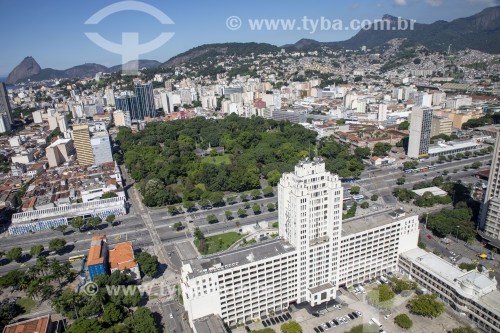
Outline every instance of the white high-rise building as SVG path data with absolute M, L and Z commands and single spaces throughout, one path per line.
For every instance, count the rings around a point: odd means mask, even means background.
M 115 102 L 114 91 L 112 88 L 108 88 L 105 90 L 106 102 L 108 106 L 115 106 Z
M 314 307 L 335 298 L 340 285 L 350 286 L 396 270 L 400 254 L 417 247 L 418 233 L 418 216 L 405 217 L 404 211 L 383 211 L 370 215 L 342 222 L 343 189 L 339 177 L 326 171 L 324 162 L 320 159 L 301 161 L 292 173 L 284 174 L 278 186 L 279 238 L 212 255 L 184 261 L 181 271 L 181 286 L 185 308 L 192 328 L 196 320 L 214 314 L 218 316 L 229 325 L 233 326 L 287 309 L 290 304 L 307 302 Z
M 427 156 L 429 148 L 430 143 L 432 122 L 433 113 L 432 109 L 428 108 L 423 108 L 415 107 L 411 113 L 410 130 L 408 150 L 408 156 L 412 158 L 417 158 Z
M 379 122 L 383 122 L 383 121 L 387 120 L 387 105 L 385 104 L 379 104 L 378 113 L 378 120 Z
M 432 95 L 427 93 L 420 93 L 415 97 L 417 97 L 416 106 L 423 107 L 431 107 L 432 105 Z
M 487 189 L 484 197 L 484 201 L 481 207 L 480 218 L 480 226 L 484 233 L 482 236 L 495 243 L 500 242 L 500 170 L 499 172 L 500 164 L 500 131 L 496 136 L 495 146 L 493 154 L 492 164 L 489 175 Z
M 337 175 L 333 175 L 325 170 L 325 163 L 318 161 L 303 162 L 296 166 L 294 173 L 284 174 L 278 186 L 278 205 L 279 234 L 297 250 L 298 256 L 298 283 L 297 294 L 299 302 L 308 302 L 313 306 L 336 297 L 337 275 L 342 213 L 342 190 L 341 183 Z

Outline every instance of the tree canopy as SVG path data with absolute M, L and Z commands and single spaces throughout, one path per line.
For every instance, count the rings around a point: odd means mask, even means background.
M 417 315 L 433 317 L 437 317 L 443 313 L 444 309 L 444 303 L 438 300 L 436 294 L 428 294 L 424 295 L 420 295 L 416 297 L 409 301 L 408 306 L 411 312 Z
M 147 123 L 145 130 L 133 134 L 130 129 L 121 127 L 117 136 L 117 141 L 124 154 L 124 162 L 144 198 L 144 203 L 149 206 L 157 206 L 174 204 L 184 200 L 188 201 L 199 200 L 203 192 L 198 185 L 202 184 L 203 189 L 211 192 L 224 191 L 240 192 L 260 188 L 260 177 L 268 177 L 271 185 L 275 185 L 282 173 L 292 171 L 296 163 L 308 155 L 310 147 L 315 145 L 317 133 L 296 124 L 255 117 L 249 119 L 232 115 L 219 120 L 212 120 L 201 117 L 180 121 Z M 206 149 L 210 147 L 224 146 L 224 152 L 230 163 L 213 163 L 213 157 L 206 158 L 195 153 L 196 149 Z

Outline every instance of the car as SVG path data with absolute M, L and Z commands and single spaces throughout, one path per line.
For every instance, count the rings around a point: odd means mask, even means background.
M 333 327 L 332 326 L 329 322 L 325 322 L 325 325 L 329 328 Z
M 269 326 L 265 320 L 263 321 L 262 322 L 262 323 L 265 329 L 268 325 Z
M 174 314 L 170 313 L 170 318 L 173 319 L 173 315 Z
M 432 239 L 432 236 L 431 235 L 427 235 L 428 240 L 429 239 Z
M 281 316 L 282 315 L 278 316 L 278 321 L 279 319 L 280 323 L 282 323 L 286 320 Z
M 331 320 L 334 322 L 336 326 L 340 325 L 340 323 L 335 319 Z
M 336 327 L 335 322 L 334 324 L 333 320 L 329 321 L 329 322 L 332 327 Z
M 351 315 L 355 317 L 353 318 L 358 318 L 359 317 L 357 313 L 355 312 L 350 313 L 353 314 Z
M 384 317 L 385 320 L 388 320 L 390 316 L 390 314 L 386 315 Z
M 356 319 L 355 318 L 352 314 L 347 314 L 348 317 L 352 320 Z
M 356 312 L 361 318 L 362 314 L 360 311 L 356 311 Z
M 269 320 L 271 319 L 267 319 L 266 322 L 268 326 L 271 326 L 272 324 L 273 323 Z
M 314 327 L 314 329 L 315 333 L 319 333 L 321 331 L 316 327 Z
M 27 267 L 27 264 L 26 263 L 22 263 L 21 265 L 20 263 L 20 267 Z
M 251 331 L 249 327 L 247 326 L 245 326 L 245 328 L 246 332 L 250 333 Z
M 271 324 L 274 325 L 277 323 L 275 319 L 274 318 L 270 318 Z
M 287 318 L 290 320 L 292 319 L 292 317 L 290 313 L 286 313 Z
M 317 327 L 320 332 L 324 332 L 325 331 L 323 327 L 321 326 L 319 326 Z
M 316 312 L 314 312 L 311 314 L 315 317 L 320 317 L 320 314 Z

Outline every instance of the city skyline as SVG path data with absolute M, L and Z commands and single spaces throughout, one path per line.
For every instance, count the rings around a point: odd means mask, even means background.
M 30 3 L 32 10 L 28 11 L 17 2 L 3 4 L 5 13 L 23 12 L 24 20 L 21 26 L 18 15 L 5 15 L 1 18 L 6 26 L 12 27 L 12 31 L 5 35 L 5 42 L 9 47 L 9 54 L 2 54 L 0 65 L 0 76 L 6 76 L 25 56 L 33 56 L 42 68 L 64 69 L 85 63 L 97 63 L 107 66 L 119 65 L 121 60 L 120 56 L 107 51 L 94 44 L 85 36 L 85 32 L 98 31 L 103 37 L 115 42 L 120 40 L 121 32 L 138 31 L 142 43 L 152 40 L 165 30 L 175 34 L 172 39 L 154 51 L 141 55 L 141 59 L 157 60 L 163 62 L 178 54 L 200 45 L 210 43 L 239 42 L 260 42 L 273 44 L 279 46 L 295 42 L 303 38 L 309 38 L 324 42 L 345 40 L 355 35 L 358 31 L 295 31 L 252 31 L 247 25 L 236 31 L 229 30 L 226 24 L 227 18 L 234 15 L 239 17 L 244 22 L 249 19 L 294 19 L 299 20 L 305 16 L 316 19 L 323 17 L 333 20 L 378 19 L 387 14 L 415 20 L 419 23 L 430 23 L 440 20 L 450 20 L 471 15 L 491 6 L 500 4 L 498 0 L 460 0 L 461 5 L 449 0 L 362 0 L 354 2 L 330 4 L 323 1 L 308 2 L 307 6 L 295 5 L 288 7 L 284 16 L 281 4 L 259 1 L 246 4 L 240 3 L 236 4 L 222 1 L 215 11 L 209 9 L 214 4 L 189 2 L 168 4 L 157 1 L 144 1 L 164 12 L 175 24 L 163 26 L 154 18 L 144 13 L 129 11 L 112 14 L 97 25 L 84 25 L 85 21 L 101 9 L 117 1 L 109 1 L 78 4 L 55 1 L 48 4 Z

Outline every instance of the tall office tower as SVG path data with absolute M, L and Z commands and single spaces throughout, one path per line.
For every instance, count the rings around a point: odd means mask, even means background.
M 116 107 L 117 110 L 121 110 L 125 112 L 129 112 L 131 120 L 139 120 L 139 114 L 137 104 L 137 97 L 135 96 L 120 96 L 115 99 Z
M 156 115 L 154 102 L 153 87 L 151 83 L 146 84 L 135 84 L 135 94 L 137 99 L 138 119 L 144 119 L 144 117 L 155 117 Z M 136 118 L 131 118 L 134 119 Z
M 341 184 L 339 177 L 326 171 L 324 162 L 319 158 L 312 161 L 305 161 L 296 166 L 293 173 L 284 174 L 278 186 L 278 203 L 280 208 L 278 212 L 279 228 L 279 233 L 287 241 L 296 248 L 298 256 L 297 278 L 298 282 L 297 290 L 298 302 L 308 302 L 313 306 L 320 304 L 336 297 L 338 268 L 339 248 L 340 244 L 343 195 Z
M 11 126 L 13 122 L 12 119 L 12 112 L 7 91 L 6 86 L 3 82 L 0 82 L 0 117 L 4 117 L 5 121 L 5 126 L 7 130 L 7 131 L 11 129 Z
M 432 120 L 433 114 L 432 109 L 428 108 L 424 108 L 414 107 L 411 115 L 410 130 L 408 152 L 408 156 L 412 158 L 416 158 L 423 157 L 427 156 L 430 142 L 431 134 Z
M 496 137 L 495 147 L 491 167 L 488 182 L 486 193 L 484 197 L 484 201 L 481 207 L 480 218 L 480 228 L 485 231 L 482 236 L 490 240 L 496 241 L 500 240 L 500 170 L 499 172 L 500 164 L 500 131 Z
M 90 138 L 89 127 L 87 124 L 73 124 L 73 136 L 74 146 L 76 150 L 77 154 L 77 158 L 80 165 L 85 166 L 94 164 L 94 160 L 93 151 Z

